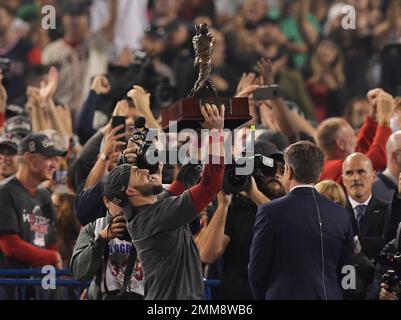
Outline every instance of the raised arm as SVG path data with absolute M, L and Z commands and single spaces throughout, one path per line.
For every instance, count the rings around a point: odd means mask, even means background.
M 377 123 L 372 143 L 369 145 L 369 130 L 362 128 L 366 131 L 360 130 L 367 135 L 364 140 L 362 135 L 359 137 L 358 142 L 357 151 L 365 152 L 370 159 L 375 170 L 384 170 L 386 166 L 386 143 L 392 132 L 391 128 L 388 125 L 393 114 L 394 106 L 394 100 L 392 96 L 382 91 L 377 98 Z M 374 123 L 369 124 L 372 120 L 367 118 L 366 122 L 366 126 L 371 126 L 373 130 Z M 367 145 L 368 149 L 366 150 Z
M 222 131 L 224 127 L 224 105 L 219 109 L 214 105 L 211 106 L 207 104 L 200 109 L 205 120 L 202 124 L 202 128 L 210 130 L 209 151 L 209 159 L 208 164 L 205 165 L 200 183 L 189 189 L 195 209 L 199 213 L 213 200 L 222 187 L 224 175 L 224 147 Z
M 297 130 L 297 126 L 295 124 L 292 120 L 291 112 L 284 100 L 281 98 L 276 100 L 271 100 L 267 103 L 273 108 L 276 119 L 281 132 L 288 137 L 290 143 L 298 141 L 299 137 L 299 130 Z M 274 82 L 274 76 L 272 63 L 270 59 L 262 59 L 257 63 L 257 67 L 259 71 L 260 75 L 260 83 L 263 85 L 272 85 Z M 260 110 L 261 117 L 265 114 L 265 110 Z M 261 105 L 261 108 L 263 109 L 267 107 L 266 105 Z

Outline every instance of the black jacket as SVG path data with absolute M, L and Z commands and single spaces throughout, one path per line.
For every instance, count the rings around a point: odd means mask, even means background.
M 385 232 L 385 239 L 386 243 L 392 240 L 396 237 L 396 233 L 398 226 L 401 221 L 401 195 L 398 191 L 394 193 L 392 200 L 391 207 L 391 211 Z
M 390 214 L 390 205 L 380 201 L 373 196 L 369 202 L 364 215 L 362 219 L 361 230 L 358 232 L 357 223 L 355 217 L 354 211 L 349 201 L 347 200 L 346 208 L 350 215 L 354 234 L 358 236 L 362 247 L 361 252 L 365 254 L 370 259 L 375 259 L 376 261 L 377 256 L 386 243 L 384 236 L 385 230 Z

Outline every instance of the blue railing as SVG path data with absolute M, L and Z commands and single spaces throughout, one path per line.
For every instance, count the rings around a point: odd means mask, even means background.
M 0 269 L 0 286 L 9 286 L 15 288 L 15 300 L 22 300 L 30 299 L 41 300 L 57 299 L 70 300 L 79 300 L 82 290 L 89 287 L 90 282 L 82 282 L 73 278 L 69 270 L 56 270 L 56 278 L 55 280 L 56 290 L 46 290 L 42 288 L 42 279 L 37 278 L 45 276 L 41 269 Z M 220 280 L 204 279 L 204 300 L 212 300 L 212 288 L 217 286 L 220 284 Z
M 14 288 L 13 292 L 15 300 L 24 300 L 28 299 L 41 300 L 54 300 L 58 299 L 67 300 L 79 300 L 81 292 L 90 285 L 90 282 L 81 282 L 72 278 L 71 273 L 67 270 L 56 270 L 55 290 L 46 290 L 42 288 L 42 279 L 38 279 L 38 277 L 43 277 L 47 274 L 42 273 L 42 269 L 0 269 L 0 286 L 6 286 L 9 288 Z

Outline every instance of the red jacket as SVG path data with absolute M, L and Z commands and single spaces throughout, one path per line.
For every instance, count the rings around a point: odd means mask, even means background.
M 356 152 L 360 152 L 365 154 L 372 160 L 373 168 L 377 171 L 383 171 L 386 167 L 386 144 L 388 139 L 392 133 L 391 129 L 387 126 L 380 126 L 371 118 L 367 117 L 364 124 L 360 130 L 357 141 Z M 327 160 L 324 162 L 323 169 L 320 180 L 325 180 L 327 179 L 336 181 L 338 183 L 342 184 L 342 166 L 344 159 L 337 159 L 333 160 Z

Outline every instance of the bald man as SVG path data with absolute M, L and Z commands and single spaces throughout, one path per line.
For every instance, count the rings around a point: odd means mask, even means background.
M 373 186 L 373 193 L 375 197 L 384 202 L 388 203 L 392 203 L 395 192 L 397 191 L 398 185 L 399 176 L 401 172 L 401 130 L 392 134 L 387 142 L 386 147 L 387 166 L 385 170 L 377 174 L 376 180 Z
M 372 195 L 372 188 L 375 178 L 375 172 L 373 168 L 371 160 L 365 155 L 361 153 L 353 153 L 344 160 L 342 168 L 342 178 L 347 194 L 347 203 L 346 207 L 350 215 L 353 227 L 354 235 L 358 235 L 361 245 L 361 252 L 365 254 L 368 258 L 376 260 L 377 256 L 385 244 L 384 234 L 386 225 L 390 214 L 390 205 L 380 201 Z

